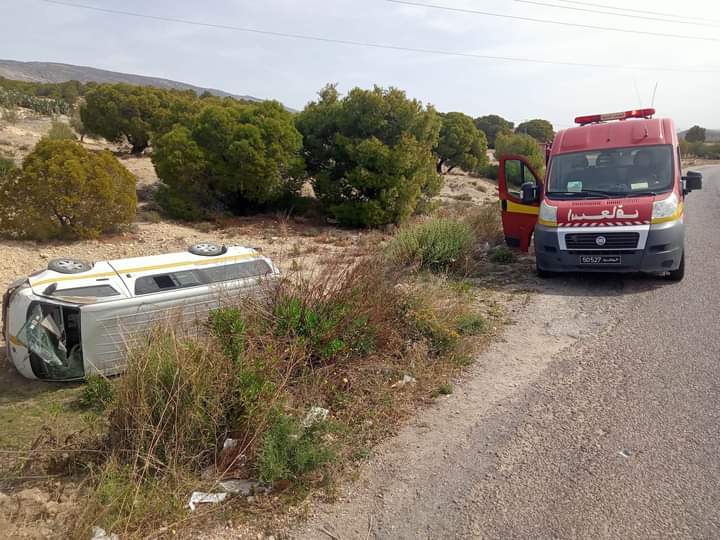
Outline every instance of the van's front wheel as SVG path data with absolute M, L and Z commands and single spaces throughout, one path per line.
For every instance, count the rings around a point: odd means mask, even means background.
M 685 272 L 684 252 L 683 254 L 678 269 L 668 272 L 668 279 L 675 282 L 679 282 L 683 280 Z

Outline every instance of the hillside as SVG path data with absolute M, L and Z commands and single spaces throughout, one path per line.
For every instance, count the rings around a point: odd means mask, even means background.
M 24 62 L 0 59 L 0 77 L 16 80 L 34 82 L 57 83 L 75 80 L 85 83 L 89 82 L 108 83 L 127 83 L 137 85 L 180 90 L 193 90 L 199 94 L 205 91 L 220 97 L 233 97 L 239 99 L 254 101 L 263 101 L 260 99 L 252 96 L 232 94 L 218 89 L 200 87 L 190 84 L 166 79 L 111 71 L 90 67 L 48 62 Z
M 706 128 L 706 142 L 720 142 L 720 129 L 712 129 Z M 685 134 L 686 134 L 688 130 L 683 130 L 678 133 L 679 138 L 685 138 Z

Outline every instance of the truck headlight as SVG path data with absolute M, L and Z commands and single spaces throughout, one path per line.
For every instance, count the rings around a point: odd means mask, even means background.
M 652 223 L 661 223 L 677 219 L 681 213 L 681 205 L 675 193 L 672 193 L 669 197 L 659 200 L 653 202 Z
M 543 200 L 540 206 L 538 220 L 540 224 L 545 226 L 552 227 L 557 227 L 557 207 L 548 204 Z

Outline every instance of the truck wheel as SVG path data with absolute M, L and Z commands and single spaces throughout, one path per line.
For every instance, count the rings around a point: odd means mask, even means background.
M 536 272 L 538 276 L 542 279 L 546 279 L 554 277 L 555 273 L 543 269 L 538 266 L 536 261 Z
M 201 256 L 217 256 L 222 254 L 226 252 L 227 250 L 225 246 L 221 246 L 217 244 L 209 242 L 205 242 L 192 245 L 188 251 L 193 254 Z
M 64 274 L 73 274 L 85 272 L 91 269 L 91 265 L 81 260 L 65 258 L 49 260 L 48 267 L 49 270 Z
M 679 282 L 683 280 L 685 271 L 684 254 L 683 254 L 678 269 L 668 272 L 668 279 L 675 282 Z

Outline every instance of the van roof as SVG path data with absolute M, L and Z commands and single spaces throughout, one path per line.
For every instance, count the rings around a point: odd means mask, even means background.
M 54 296 L 71 297 L 79 303 L 94 303 L 98 301 L 134 297 L 132 284 L 138 275 L 152 275 L 165 271 L 172 272 L 226 265 L 248 260 L 267 259 L 252 248 L 235 246 L 227 248 L 224 254 L 216 256 L 204 256 L 192 254 L 188 251 L 158 255 L 95 262 L 88 271 L 72 274 L 66 274 L 47 269 L 29 276 L 28 281 L 34 292 L 40 295 L 47 295 L 45 292 L 50 285 L 55 285 Z M 111 285 L 119 294 L 107 298 L 97 297 L 76 298 L 71 293 L 73 289 L 102 286 Z M 65 290 L 69 291 L 67 295 L 58 294 Z
M 655 119 L 631 119 L 601 123 L 595 123 L 566 129 L 558 132 L 552 144 L 551 155 L 598 149 L 598 150 L 636 146 L 671 144 L 676 145 L 678 141 L 673 122 L 670 118 L 657 118 Z

